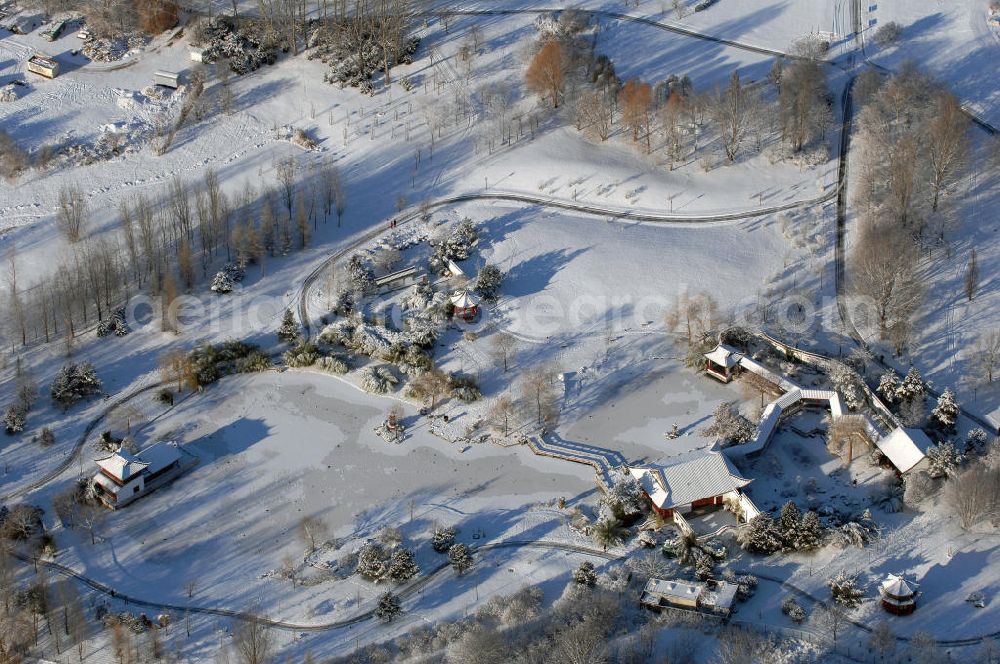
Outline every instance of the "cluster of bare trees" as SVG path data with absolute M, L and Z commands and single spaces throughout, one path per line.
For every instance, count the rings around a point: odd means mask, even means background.
M 497 397 L 490 409 L 488 417 L 490 425 L 502 436 L 506 437 L 514 427 L 526 424 L 546 430 L 552 430 L 559 421 L 559 391 L 556 377 L 557 371 L 551 365 L 538 365 L 527 370 L 521 378 L 518 397 L 503 393 Z M 518 343 L 515 337 L 505 332 L 498 332 L 493 338 L 491 353 L 498 367 L 506 372 L 513 362 L 518 349 Z
M 911 336 L 911 317 L 924 299 L 919 272 L 920 246 L 943 241 L 953 215 L 940 205 L 960 177 L 969 157 L 969 122 L 955 96 L 910 66 L 881 85 L 877 78 L 865 78 L 863 104 L 857 119 L 860 170 L 857 200 L 862 218 L 860 235 L 851 256 L 850 274 L 852 290 L 872 303 L 880 339 L 891 342 L 898 354 L 904 351 Z M 965 283 L 966 295 L 973 296 L 978 279 L 978 268 L 973 266 Z
M 159 297 L 166 307 L 183 291 L 191 291 L 222 262 L 257 263 L 263 272 L 267 259 L 307 245 L 318 224 L 336 214 L 339 225 L 347 205 L 338 169 L 329 163 L 305 170 L 289 159 L 276 164 L 277 186 L 259 191 L 249 184 L 232 197 L 223 191 L 217 174 L 209 169 L 198 185 L 175 177 L 159 201 L 140 193 L 119 205 L 117 231 L 85 237 L 88 214 L 85 197 L 75 185 L 61 191 L 57 220 L 70 242 L 66 254 L 50 274 L 26 288 L 18 278 L 18 256 L 13 250 L 6 256 L 6 302 L 10 312 L 5 333 L 10 343 L 28 344 L 32 340 L 48 342 L 63 335 L 71 341 L 82 327 L 105 319 L 140 291 Z
M 40 636 L 46 632 L 56 655 L 75 651 L 74 659 L 81 662 L 86 655 L 86 642 L 91 630 L 87 620 L 84 605 L 74 582 L 68 578 L 51 583 L 43 568 L 39 568 L 34 578 L 18 583 L 10 539 L 0 537 L 0 593 L 3 597 L 0 604 L 0 662 L 21 662 L 28 656 L 42 654 L 35 651 Z
M 622 81 L 615 75 L 613 63 L 604 56 L 594 56 L 592 49 L 581 46 L 577 33 L 568 28 L 553 33 L 544 31 L 538 47 L 525 72 L 526 86 L 554 109 L 564 105 L 569 107 L 577 128 L 604 141 L 610 136 L 617 121 L 648 154 L 662 148 L 672 169 L 677 162 L 691 159 L 698 150 L 698 138 L 705 128 L 711 129 L 714 140 L 706 141 L 705 146 L 716 144 L 729 163 L 735 162 L 743 153 L 760 150 L 771 135 L 779 133 L 791 155 L 823 141 L 830 121 L 830 98 L 820 54 L 809 40 L 794 46 L 796 58 L 789 66 L 777 60 L 770 79 L 778 91 L 777 102 L 766 102 L 764 85 L 743 83 L 737 70 L 733 72 L 727 85 L 717 91 L 696 93 L 687 77 L 672 76 L 655 84 L 637 79 Z
M 970 466 L 965 470 L 949 479 L 945 487 L 944 496 L 947 503 L 964 528 L 968 529 L 985 520 L 989 520 L 995 523 L 1000 519 L 1000 467 L 993 463 L 980 461 Z

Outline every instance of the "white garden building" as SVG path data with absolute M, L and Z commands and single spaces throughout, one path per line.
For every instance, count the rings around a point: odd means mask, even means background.
M 95 461 L 99 469 L 93 477 L 96 493 L 104 504 L 113 509 L 123 506 L 154 490 L 179 475 L 182 470 L 182 454 L 176 443 L 168 441 L 161 441 L 134 455 L 123 449 Z

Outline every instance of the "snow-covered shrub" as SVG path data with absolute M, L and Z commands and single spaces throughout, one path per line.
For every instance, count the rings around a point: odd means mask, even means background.
M 120 626 L 135 634 L 141 634 L 145 632 L 148 627 L 143 621 L 141 616 L 128 612 L 121 612 L 117 613 L 108 613 L 103 616 L 101 620 L 104 627 L 110 630 Z
M 320 369 L 329 373 L 341 375 L 346 374 L 350 368 L 345 357 L 338 355 L 326 355 L 319 358 L 315 365 Z
M 355 573 L 371 581 L 378 582 L 385 580 L 388 574 L 390 554 L 382 545 L 374 541 L 367 541 L 359 551 Z
M 902 34 L 902 27 L 897 23 L 892 20 L 881 25 L 876 31 L 874 37 L 876 43 L 881 46 L 887 46 L 898 41 Z
M 268 370 L 272 367 L 272 362 L 271 357 L 262 351 L 258 350 L 254 350 L 245 356 L 237 358 L 234 362 L 234 373 L 256 373 Z
M 419 347 L 426 349 L 432 348 L 441 334 L 442 327 L 446 320 L 442 310 L 431 307 L 420 313 L 407 317 L 404 322 L 404 336 L 407 341 Z
M 97 376 L 95 368 L 89 362 L 77 363 L 71 362 L 61 367 L 51 386 L 50 394 L 53 401 L 65 409 L 81 400 L 101 392 L 102 382 Z
M 695 570 L 695 575 L 698 580 L 703 581 L 714 578 L 714 562 L 712 558 L 700 550 L 694 550 Z
M 806 619 L 806 610 L 798 603 L 794 597 L 790 596 L 786 596 L 783 600 L 781 606 L 782 613 L 788 616 L 791 620 L 797 624 L 801 624 Z
M 96 331 L 98 337 L 104 337 L 112 335 L 120 337 L 130 334 L 131 330 L 127 323 L 125 316 L 125 308 L 121 307 L 116 309 L 106 318 L 98 323 Z
M 831 591 L 832 596 L 835 601 L 845 606 L 853 608 L 860 604 L 864 595 L 864 590 L 857 586 L 857 580 L 856 576 L 843 571 L 838 573 L 826 582 Z
M 912 366 L 898 388 L 896 394 L 898 399 L 903 401 L 916 399 L 924 396 L 926 392 L 926 388 L 918 370 Z
M 401 342 L 394 342 L 385 352 L 380 355 L 379 359 L 396 365 L 405 376 L 416 376 L 433 368 L 433 363 L 429 354 L 421 348 L 415 345 L 406 345 Z
M 611 477 L 611 485 L 601 500 L 602 507 L 606 506 L 613 516 L 622 521 L 628 522 L 643 514 L 647 510 L 648 500 L 644 491 L 638 481 L 629 473 L 615 471 Z
M 757 577 L 751 574 L 750 574 L 736 576 L 737 592 L 737 598 L 743 601 L 750 599 L 754 594 L 759 582 Z
M 738 326 L 734 326 L 728 328 L 721 333 L 720 337 L 720 341 L 725 344 L 747 350 L 750 344 L 753 340 L 754 336 L 752 331 L 744 327 Z
M 515 627 L 533 619 L 538 616 L 544 594 L 542 590 L 536 586 L 525 585 L 513 594 L 495 596 L 488 601 L 478 610 L 476 615 L 481 619 L 485 617 L 493 618 L 506 627 Z
M 49 447 L 54 444 L 56 439 L 54 434 L 49 427 L 43 427 L 39 435 L 38 443 L 44 448 Z
M 713 414 L 714 420 L 712 424 L 705 428 L 704 433 L 713 436 L 724 446 L 738 444 L 746 442 L 752 438 L 756 427 L 743 415 L 739 412 L 736 402 L 727 402 L 718 405 Z
M 575 583 L 592 587 L 596 584 L 597 578 L 597 574 L 593 565 L 590 561 L 585 561 L 580 564 L 580 566 L 572 572 L 572 578 Z
M 297 343 L 301 336 L 301 330 L 290 308 L 286 308 L 283 314 L 282 321 L 277 332 L 279 340 L 286 343 Z
M 16 88 L 13 84 L 7 84 L 0 91 L 0 102 L 13 102 L 18 100 L 18 96 Z
M 485 301 L 495 301 L 499 295 L 504 275 L 499 268 L 492 264 L 486 264 L 480 270 L 476 280 L 475 290 Z
M 965 448 L 965 454 L 969 454 L 975 452 L 980 451 L 985 447 L 988 440 L 988 435 L 984 429 L 977 427 L 970 430 L 966 435 Z
M 881 375 L 877 389 L 878 395 L 882 398 L 885 403 L 890 404 L 894 403 L 899 397 L 900 379 L 894 370 L 890 369 Z
M 456 543 L 449 548 L 448 553 L 449 561 L 456 573 L 461 576 L 473 567 L 473 559 L 472 554 L 468 547 L 462 543 Z
M 434 296 L 435 292 L 433 287 L 429 281 L 423 280 L 414 285 L 409 293 L 402 299 L 401 304 L 404 310 L 423 310 L 429 306 Z
M 84 55 L 91 60 L 101 62 L 110 62 L 121 60 L 130 50 L 143 48 L 150 42 L 150 36 L 139 33 L 128 32 L 105 38 L 92 38 L 85 41 L 81 50 Z
M 390 592 L 386 592 L 380 596 L 374 614 L 380 621 L 388 623 L 391 622 L 402 613 L 402 607 L 398 598 Z
M 312 343 L 307 341 L 303 341 L 293 348 L 287 351 L 283 354 L 283 358 L 286 365 L 293 368 L 299 368 L 311 366 L 316 363 L 320 356 L 318 348 Z
M 830 372 L 830 378 L 835 389 L 843 396 L 845 405 L 851 410 L 856 410 L 864 405 L 864 384 L 859 374 L 843 363 L 835 363 Z
M 482 394 L 475 379 L 471 376 L 454 373 L 448 377 L 448 382 L 451 396 L 465 403 L 471 403 L 480 399 Z
M 388 27 L 380 28 L 377 24 L 352 25 L 356 21 L 366 20 L 361 18 L 347 17 L 338 22 L 327 21 L 315 24 L 315 28 L 307 35 L 307 43 L 311 49 L 308 57 L 330 64 L 331 70 L 323 76 L 325 81 L 344 87 L 356 87 L 364 94 L 371 94 L 374 90 L 371 79 L 375 72 L 384 69 L 387 64 L 390 69 L 400 64 L 411 64 L 413 55 L 419 46 L 419 41 L 416 37 L 401 35 L 400 39 L 393 40 L 387 54 L 383 49 L 384 43 L 380 41 L 379 34 L 385 34 Z
M 950 388 L 946 388 L 941 394 L 931 415 L 931 422 L 935 427 L 947 432 L 954 431 L 957 420 L 960 410 L 955 398 L 954 394 Z
M 403 583 L 416 576 L 419 572 L 419 568 L 415 562 L 413 553 L 407 549 L 399 547 L 393 550 L 390 556 L 387 571 L 387 575 L 390 580 L 396 583 Z
M 455 541 L 456 531 L 453 527 L 448 527 L 436 526 L 432 534 L 432 547 L 436 552 L 441 553 L 448 551 Z
M 231 293 L 236 287 L 244 278 L 245 274 L 245 270 L 239 263 L 233 262 L 228 262 L 222 268 L 213 278 L 211 285 L 211 291 L 218 293 Z
M 767 513 L 762 513 L 752 519 L 746 527 L 738 533 L 738 541 L 743 548 L 749 552 L 767 555 L 781 550 L 783 545 L 780 534 L 777 529 L 772 518 Z
M 360 371 L 360 379 L 362 388 L 366 391 L 375 394 L 386 394 L 400 381 L 390 370 L 385 367 L 373 367 L 369 366 Z
M 877 524 L 873 521 L 869 510 L 865 510 L 860 517 L 843 524 L 833 531 L 832 543 L 841 549 L 851 545 L 862 548 L 879 536 L 879 530 Z
M 306 134 L 305 130 L 298 128 L 292 132 L 290 140 L 291 143 L 305 150 L 310 151 L 316 150 L 318 146 L 317 142 Z
M 375 286 L 374 272 L 363 257 L 359 254 L 353 254 L 349 260 L 347 267 L 347 275 L 350 283 L 354 289 L 362 293 L 367 293 L 373 291 Z
M 263 370 L 270 366 L 270 359 L 255 345 L 240 341 L 233 340 L 213 345 L 205 342 L 192 350 L 188 356 L 192 366 L 196 382 L 203 386 L 213 383 L 225 375 L 240 372 L 249 372 Z
M 26 423 L 28 411 L 22 403 L 18 402 L 8 406 L 4 412 L 3 421 L 5 429 L 8 434 L 13 434 L 22 432 Z
M 464 218 L 451 233 L 443 238 L 431 238 L 430 243 L 433 250 L 433 254 L 430 260 L 430 264 L 433 271 L 439 274 L 445 274 L 448 260 L 459 261 L 467 259 L 471 253 L 471 249 L 478 240 L 478 232 L 470 218 Z
M 952 442 L 943 442 L 933 446 L 927 451 L 928 467 L 928 474 L 933 479 L 937 479 L 953 475 L 957 469 L 964 461 L 964 457 L 958 451 Z
M 218 15 L 202 23 L 200 30 L 201 36 L 200 42 L 205 49 L 203 56 L 206 62 L 215 62 L 226 61 L 232 71 L 239 76 L 256 70 L 265 64 L 271 65 L 276 61 L 278 47 L 277 36 L 267 30 L 263 22 L 249 20 L 245 17 L 240 18 L 238 30 L 236 21 L 231 17 L 224 15 Z
M 905 504 L 911 508 L 915 508 L 927 497 L 934 491 L 935 483 L 926 471 L 918 471 L 912 472 L 904 476 L 904 490 L 903 499 Z

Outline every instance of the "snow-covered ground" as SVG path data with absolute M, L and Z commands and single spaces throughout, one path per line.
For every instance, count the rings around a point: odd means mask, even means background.
M 161 37 L 115 70 L 69 54 L 80 43 L 72 30 L 52 45 L 38 35 L 0 35 L 0 84 L 17 75 L 31 82 L 19 100 L 0 105 L 0 127 L 34 155 L 45 146 L 94 142 L 105 129 L 126 130 L 136 150 L 90 166 L 57 165 L 0 185 L 0 254 L 16 248 L 19 283 L 30 285 L 72 254 L 53 221 L 60 187 L 74 183 L 84 191 L 90 212 L 88 236 L 115 229 L 119 204 L 143 191 L 159 206 L 174 175 L 196 184 L 213 168 L 228 193 L 274 186 L 276 160 L 292 155 L 304 172 L 328 159 L 342 172 L 348 204 L 342 227 L 333 218 L 318 224 L 309 247 L 250 268 L 241 292 L 220 298 L 200 284 L 191 296 L 209 313 L 191 319 L 181 335 L 161 333 L 154 319 L 123 339 L 81 336 L 70 349 L 60 341 L 17 354 L 43 393 L 66 355 L 95 362 L 107 394 L 63 413 L 43 402 L 30 414 L 28 435 L 2 440 L 0 495 L 17 494 L 68 459 L 84 428 L 119 396 L 156 382 L 158 359 L 164 352 L 239 337 L 277 351 L 273 333 L 285 307 L 294 307 L 307 273 L 397 212 L 430 200 L 466 193 L 512 193 L 608 208 L 603 216 L 504 202 L 476 202 L 434 209 L 432 224 L 471 217 L 483 236 L 471 264 L 496 263 L 507 273 L 500 302 L 487 309 L 478 339 L 449 329 L 436 356 L 444 369 L 475 374 L 487 397 L 474 405 L 447 403 L 451 431 L 478 420 L 502 391 L 515 391 L 523 370 L 547 363 L 564 376 L 558 437 L 619 452 L 630 461 L 667 462 L 711 445 L 702 431 L 718 403 L 735 400 L 753 406 L 737 385 L 722 386 L 685 368 L 683 354 L 663 331 L 664 314 L 684 292 L 710 292 L 725 318 L 737 320 L 767 300 L 779 321 L 796 301 L 817 308 L 817 324 L 783 331 L 790 340 L 835 354 L 845 339 L 833 321 L 833 202 L 743 220 L 649 223 L 617 218 L 622 210 L 693 216 L 746 211 L 827 197 L 837 182 L 835 160 L 808 169 L 761 154 L 729 166 L 691 161 L 668 171 L 660 154 L 644 155 L 620 129 L 604 144 L 585 139 L 565 118 L 549 120 L 501 145 L 484 119 L 446 121 L 432 144 L 428 124 L 445 105 L 493 85 L 513 91 L 515 112 L 530 116 L 535 102 L 523 92 L 522 74 L 536 13 L 455 17 L 447 34 L 439 19 L 428 20 L 420 35 L 438 49 L 433 65 L 426 51 L 392 73 L 416 84 L 409 94 L 398 85 L 369 97 L 323 83 L 324 65 L 297 56 L 233 81 L 235 113 L 214 113 L 181 129 L 172 149 L 158 157 L 142 139 L 160 113 L 175 107 L 184 91 L 162 96 L 148 89 L 154 70 L 192 71 L 184 38 Z M 467 544 L 535 540 L 594 545 L 572 529 L 556 500 L 591 511 L 598 498 L 591 467 L 532 455 L 527 447 L 448 443 L 398 394 L 382 398 L 359 391 L 356 380 L 302 370 L 226 378 L 167 409 L 144 394 L 111 414 L 97 430 L 133 428 L 140 445 L 170 437 L 200 458 L 199 466 L 169 486 L 106 518 L 95 546 L 86 533 L 56 528 L 61 562 L 125 593 L 156 601 L 240 610 L 256 601 L 271 618 L 316 626 L 365 611 L 383 589 L 352 578 L 298 586 L 272 573 L 305 552 L 295 528 L 304 515 L 321 518 L 338 544 L 323 553 L 334 561 L 386 525 L 398 526 L 425 571 L 444 562 L 429 546 L 428 531 L 434 521 L 456 525 Z M 939 504 L 920 514 L 876 515 L 892 534 L 877 550 L 824 550 L 812 557 L 737 560 L 826 597 L 825 580 L 835 569 L 864 570 L 867 583 L 888 572 L 906 571 L 922 578 L 923 607 L 896 632 L 925 630 L 940 638 L 995 632 L 995 601 L 979 611 L 963 601 L 971 590 L 997 591 L 995 534 L 961 534 Z M 967 353 L 978 330 L 998 323 L 995 209 L 998 175 L 985 167 L 987 147 L 978 133 L 975 169 L 959 190 L 954 253 L 927 276 L 931 294 L 921 315 L 918 365 L 940 387 L 955 385 L 964 404 L 978 412 L 1000 412 L 1000 395 L 959 382 L 974 359 Z M 914 57 L 954 85 L 961 98 L 995 122 L 994 50 L 980 1 L 944 6 L 934 2 L 861 4 L 867 58 L 891 68 Z M 342 654 L 359 644 L 391 638 L 418 624 L 459 617 L 487 597 L 538 583 L 552 602 L 583 553 L 515 548 L 483 552 L 473 574 L 460 580 L 443 573 L 406 602 L 407 614 L 388 628 L 370 623 L 308 637 L 285 632 L 283 654 Z M 647 0 L 634 9 L 609 0 L 579 5 L 640 16 L 775 51 L 810 33 L 832 33 L 831 59 L 851 51 L 851 2 L 720 0 L 705 11 L 677 16 L 669 3 Z M 611 56 L 620 75 L 654 80 L 688 74 L 699 91 L 722 86 L 735 68 L 745 80 L 763 80 L 773 57 L 617 18 L 603 17 L 596 50 Z M 863 464 L 840 477 L 820 441 L 783 430 L 765 456 L 744 470 L 755 478 L 748 493 L 765 508 L 793 496 L 807 502 L 809 478 L 837 501 L 862 507 L 879 473 Z M 49 506 L 53 495 L 93 470 L 90 440 L 77 461 L 26 500 Z M 786 627 L 774 586 L 745 607 L 742 618 Z M 209 661 L 223 626 L 197 617 L 189 661 Z M 397 447 L 372 432 L 394 403 L 403 403 L 409 436 Z M 24 61 L 36 50 L 51 52 L 64 63 L 64 74 L 51 82 L 23 72 Z M 982 294 L 969 304 L 961 296 L 962 268 L 975 245 L 984 277 Z M 504 329 L 521 343 L 508 376 L 489 355 L 492 336 Z M 457 52 L 471 25 L 482 26 L 484 44 L 467 76 Z M 903 41 L 881 53 L 870 34 L 889 19 L 904 24 Z M 320 150 L 304 153 L 279 136 L 282 126 L 305 129 Z M 13 359 L 0 368 L 3 406 L 13 392 Z M 30 439 L 45 424 L 54 430 L 57 443 L 44 451 Z M 834 98 L 847 77 L 830 65 Z M 874 621 L 878 608 L 870 601 L 857 616 Z M 493 9 L 494 3 L 467 2 L 462 8 Z M 668 441 L 663 435 L 676 423 L 682 436 Z M 210 66 L 207 97 L 215 95 Z

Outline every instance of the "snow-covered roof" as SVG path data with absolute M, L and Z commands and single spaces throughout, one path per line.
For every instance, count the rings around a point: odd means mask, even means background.
M 148 465 L 148 472 L 151 474 L 158 472 L 176 461 L 180 459 L 180 453 L 175 443 L 170 441 L 160 441 L 146 449 L 141 451 L 138 456 Z
M 665 509 L 688 504 L 700 499 L 719 496 L 747 485 L 751 480 L 741 477 L 727 457 L 717 451 L 712 451 L 688 461 L 661 467 L 630 467 L 629 472 L 641 485 L 651 500 L 658 508 Z
M 376 286 L 382 286 L 388 284 L 414 276 L 422 272 L 421 268 L 418 266 L 410 266 L 410 267 L 390 273 L 375 279 Z
M 653 578 L 648 580 L 644 591 L 649 594 L 654 594 L 666 598 L 670 598 L 688 601 L 697 601 L 706 587 L 704 583 L 696 582 L 689 582 L 673 580 L 665 580 Z
M 451 259 L 448 259 L 446 265 L 447 268 L 451 275 L 455 277 L 465 277 L 466 275 L 462 269 L 456 262 Z
M 742 355 L 735 349 L 724 344 L 719 344 L 716 348 L 709 352 L 704 354 L 705 358 L 717 365 L 729 368 L 736 366 L 740 362 Z
M 738 586 L 734 584 L 723 582 L 717 582 L 715 590 L 706 590 L 701 596 L 700 601 L 703 605 L 724 613 L 729 613 L 734 605 Z
M 895 467 L 902 473 L 909 471 L 926 457 L 926 453 L 933 444 L 926 434 L 920 429 L 900 428 L 895 429 L 885 436 L 875 441 L 876 445 Z
M 113 480 L 101 473 L 96 473 L 93 478 L 93 481 L 100 485 L 104 489 L 112 493 L 116 493 L 120 490 L 119 486 L 115 484 Z
M 451 303 L 457 308 L 462 309 L 467 309 L 479 306 L 480 302 L 478 297 L 466 290 L 460 290 L 453 294 L 450 299 Z
M 919 585 L 911 581 L 907 581 L 903 575 L 889 574 L 887 578 L 880 585 L 880 590 L 883 595 L 887 595 L 894 599 L 905 599 L 912 598 L 916 593 Z
M 106 457 L 102 458 L 96 460 L 97 465 L 106 472 L 120 481 L 125 482 L 139 473 L 149 465 L 138 457 L 120 448 L 118 451 Z

